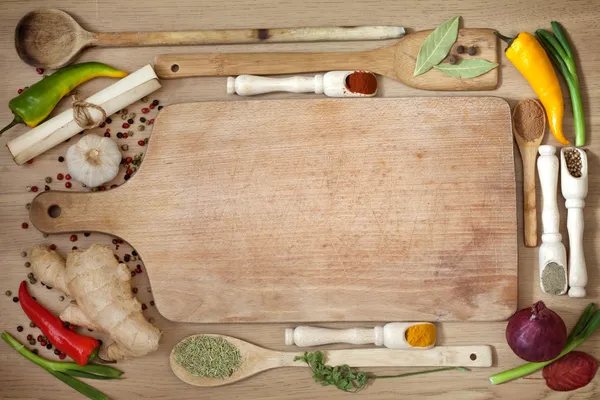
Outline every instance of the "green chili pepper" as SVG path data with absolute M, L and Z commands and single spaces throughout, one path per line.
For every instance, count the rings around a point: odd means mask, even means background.
M 77 64 L 63 68 L 57 71 L 26 89 L 18 96 L 9 101 L 9 107 L 14 115 L 13 121 L 0 131 L 0 136 L 5 131 L 17 124 L 23 123 L 31 127 L 35 127 L 45 119 L 52 111 L 60 100 L 78 86 L 87 81 L 97 77 L 103 77 L 122 78 L 128 75 L 126 72 L 111 67 L 105 64 L 96 62 L 89 62 Z

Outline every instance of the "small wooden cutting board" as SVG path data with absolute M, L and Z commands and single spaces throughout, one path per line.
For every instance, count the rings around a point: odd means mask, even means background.
M 43 232 L 100 231 L 120 237 L 136 248 L 145 263 L 159 311 L 170 320 L 196 322 L 227 322 L 445 320 L 503 320 L 517 309 L 516 197 L 510 110 L 504 99 L 487 97 L 405 98 L 279 100 L 191 103 L 168 106 L 160 112 L 142 166 L 134 177 L 117 189 L 96 193 L 44 192 L 34 199 L 29 215 L 34 225 Z M 47 211 L 52 206 L 60 206 L 61 216 L 53 219 Z

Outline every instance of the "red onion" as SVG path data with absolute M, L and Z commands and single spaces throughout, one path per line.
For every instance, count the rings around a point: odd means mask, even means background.
M 545 306 L 542 301 L 538 301 L 532 307 L 523 309 L 515 313 L 510 319 L 506 329 L 506 339 L 508 344 L 515 354 L 526 361 L 535 362 L 540 362 L 552 360 L 558 356 L 565 346 L 567 341 L 567 331 L 564 321 L 553 311 Z

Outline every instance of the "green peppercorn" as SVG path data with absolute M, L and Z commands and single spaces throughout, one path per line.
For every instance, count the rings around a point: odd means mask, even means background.
M 141 98 L 141 102 L 146 103 L 150 100 L 149 99 L 147 96 L 145 96 Z
M 34 274 L 31 272 L 30 273 L 29 272 L 27 276 L 29 279 L 33 279 L 34 278 Z
M 26 257 L 27 255 L 27 254 L 24 250 L 21 254 L 21 257 Z
M 50 177 L 46 177 L 45 180 L 46 183 L 50 183 L 52 182 L 52 178 Z
M 34 345 L 36 344 L 36 340 L 35 339 L 31 339 L 30 341 L 29 339 L 29 344 L 33 346 Z
M 133 131 L 129 131 L 127 132 L 128 136 L 128 137 L 132 137 L 134 136 L 134 132 Z
M 144 117 L 140 117 L 140 122 L 144 123 L 145 121 L 146 123 L 146 118 Z
M 127 120 L 128 118 L 127 114 L 122 114 L 121 117 L 122 120 Z
M 128 116 L 129 119 L 134 119 L 136 116 L 136 114 L 132 112 L 133 113 L 129 113 Z
M 31 207 L 31 203 L 26 203 L 25 208 L 26 206 L 26 208 L 28 211 Z
M 29 268 L 31 265 L 31 263 L 29 262 L 25 262 L 24 266 L 27 268 Z
M 49 237 L 49 234 L 47 233 L 43 233 L 43 237 L 45 238 Z
M 9 290 L 8 289 L 5 293 L 6 296 L 10 297 L 12 294 L 13 293 Z
M 147 144 L 149 140 L 149 138 L 144 138 L 145 145 L 146 144 Z
M 143 131 L 145 130 L 145 126 L 140 124 L 138 127 L 138 131 Z
M 37 326 L 32 322 L 31 321 L 29 325 L 31 328 L 35 328 Z
M 65 300 L 65 297 L 64 296 L 60 296 L 59 299 L 61 302 Z
M 123 151 L 127 151 L 129 148 L 130 147 L 126 144 L 123 144 L 121 147 L 121 148 Z

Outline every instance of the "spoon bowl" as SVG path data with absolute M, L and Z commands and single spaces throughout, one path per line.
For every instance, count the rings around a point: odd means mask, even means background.
M 431 349 L 421 351 L 375 348 L 370 348 L 343 350 L 325 350 L 325 362 L 330 365 L 338 365 L 347 364 L 353 367 L 393 367 L 408 366 L 419 367 L 436 366 L 491 367 L 492 363 L 491 346 L 479 345 L 481 346 L 437 346 Z M 239 368 L 230 376 L 223 379 L 202 377 L 193 375 L 175 361 L 173 348 L 170 355 L 170 366 L 176 377 L 189 384 L 202 387 L 220 386 L 236 382 L 266 370 L 281 367 L 307 367 L 307 363 L 300 361 L 294 361 L 296 357 L 304 355 L 304 352 L 285 352 L 266 349 L 230 336 L 211 334 L 201 334 L 188 337 L 207 336 L 223 338 L 239 349 L 241 357 L 241 363 Z
M 35 66 L 54 69 L 68 64 L 75 59 L 82 50 L 92 45 L 94 35 L 84 29 L 66 12 L 56 9 L 40 9 L 28 13 L 18 23 L 15 32 L 15 47 L 20 58 L 28 64 Z

